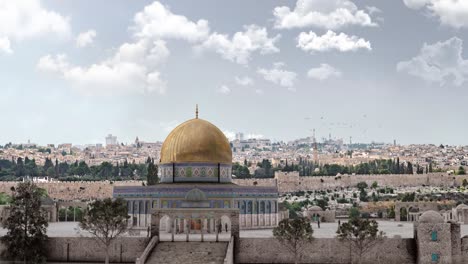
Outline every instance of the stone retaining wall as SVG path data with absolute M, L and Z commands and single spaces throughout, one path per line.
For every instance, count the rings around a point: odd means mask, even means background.
M 292 254 L 274 238 L 240 238 L 239 252 L 237 252 L 236 259 L 237 263 L 294 263 L 294 258 Z M 414 239 L 386 238 L 364 255 L 364 263 L 408 264 L 412 263 L 416 263 L 416 245 Z M 335 238 L 315 238 L 311 244 L 305 249 L 305 254 L 300 263 L 350 263 L 350 253 L 355 254 L 355 250 L 350 251 L 350 245 Z M 354 261 L 357 261 L 357 256 L 354 256 Z
M 47 245 L 47 261 L 58 262 L 104 262 L 105 258 L 105 251 L 101 245 L 95 239 L 88 237 L 55 237 L 53 238 L 49 238 Z M 142 254 L 148 242 L 148 238 L 144 237 L 123 237 L 118 239 L 111 245 L 110 254 L 110 262 L 135 263 L 136 258 Z M 4 244 L 0 244 L 0 250 L 2 253 L 5 249 Z

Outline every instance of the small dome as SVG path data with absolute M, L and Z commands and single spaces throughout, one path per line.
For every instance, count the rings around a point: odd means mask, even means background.
M 205 193 L 199 189 L 198 188 L 194 188 L 188 192 L 187 193 L 185 197 L 186 200 L 191 201 L 203 201 L 207 199 Z
M 207 121 L 196 118 L 185 122 L 176 127 L 166 138 L 162 146 L 160 155 L 162 164 L 169 163 L 189 163 L 193 162 L 231 164 L 232 162 L 232 153 L 229 141 L 224 134 L 219 128 Z
M 431 210 L 424 212 L 419 218 L 419 222 L 422 223 L 444 223 L 444 219 L 441 214 L 435 211 Z
M 317 206 L 312 206 L 307 209 L 309 211 L 323 211 L 323 209 L 321 207 Z
M 462 204 L 459 205 L 455 208 L 458 210 L 464 209 L 468 209 L 468 205 Z

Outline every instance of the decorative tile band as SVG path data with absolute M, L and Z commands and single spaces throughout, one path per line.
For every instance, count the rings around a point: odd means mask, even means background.
M 174 164 L 161 164 L 160 166 L 161 174 L 160 178 L 160 182 L 164 183 L 175 182 L 218 182 L 218 174 L 219 176 L 219 182 L 223 182 L 223 183 L 232 181 L 232 168 L 231 164 L 222 164 L 198 163 L 176 163 Z

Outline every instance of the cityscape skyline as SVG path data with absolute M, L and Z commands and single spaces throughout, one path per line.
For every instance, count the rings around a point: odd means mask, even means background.
M 116 1 L 111 5 L 86 1 L 74 3 L 52 0 L 34 0 L 29 6 L 22 1 L 5 2 L 0 14 L 0 22 L 9 28 L 0 27 L 0 48 L 1 94 L 4 99 L 0 106 L 1 142 L 25 142 L 29 139 L 39 144 L 66 142 L 81 144 L 102 142 L 102 135 L 115 134 L 124 142 L 132 142 L 136 136 L 152 141 L 162 141 L 171 129 L 182 121 L 194 116 L 195 103 L 200 105 L 200 118 L 216 123 L 228 136 L 239 131 L 285 141 L 310 136 L 316 128 L 317 138 L 328 137 L 329 133 L 346 141 L 351 136 L 355 142 L 398 142 L 402 144 L 435 144 L 468 145 L 464 132 L 468 127 L 463 121 L 468 93 L 464 87 L 468 75 L 465 42 L 467 36 L 468 21 L 457 13 L 467 9 L 463 3 L 458 3 L 459 8 L 443 9 L 432 0 L 422 1 L 406 0 L 392 2 L 364 0 L 304 1 L 292 2 L 280 1 L 251 4 L 247 1 L 220 4 L 211 0 L 202 5 L 177 1 Z M 105 21 L 98 18 L 103 11 L 116 14 Z M 334 19 L 344 14 L 344 19 Z M 315 15 L 322 19 L 310 19 Z

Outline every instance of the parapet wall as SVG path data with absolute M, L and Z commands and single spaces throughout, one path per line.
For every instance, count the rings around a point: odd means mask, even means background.
M 236 257 L 236 262 L 241 263 L 294 263 L 294 255 L 290 252 L 279 242 L 274 238 L 241 238 L 239 248 Z M 350 244 L 335 238 L 315 238 L 304 250 L 304 255 L 299 263 L 357 263 L 358 257 L 354 248 L 350 248 Z M 363 256 L 363 263 L 375 263 L 398 264 L 416 263 L 416 247 L 414 239 L 388 238 L 384 238 L 381 243 L 377 244 Z M 349 261 L 353 253 L 353 262 Z
M 300 191 L 305 191 L 320 190 L 340 188 L 355 187 L 357 183 L 365 181 L 369 186 L 375 181 L 379 186 L 398 187 L 412 187 L 425 185 L 434 186 L 442 186 L 446 187 L 453 186 L 460 186 L 465 178 L 468 180 L 468 175 L 449 175 L 445 173 L 430 173 L 428 174 L 396 174 L 374 175 L 352 175 L 330 176 L 306 176 L 302 177 L 290 175 L 276 175 L 276 179 L 235 179 L 234 183 L 241 185 L 275 186 L 277 184 L 280 193 L 284 193 Z

